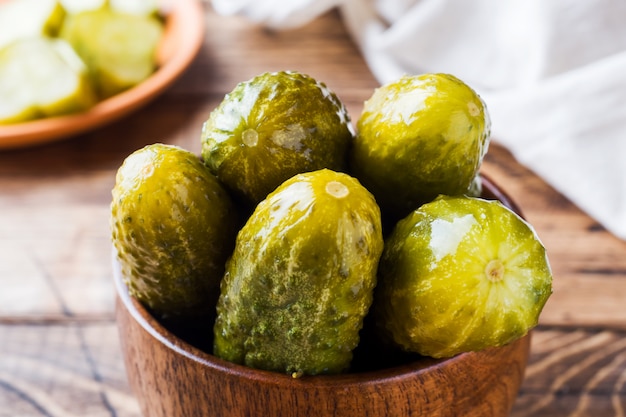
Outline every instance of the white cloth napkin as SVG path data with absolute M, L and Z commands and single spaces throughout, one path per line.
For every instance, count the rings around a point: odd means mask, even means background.
M 373 73 L 382 84 L 408 73 L 443 72 L 454 74 L 479 92 L 486 102 L 491 115 L 493 140 L 507 147 L 518 160 L 539 175 L 618 237 L 626 240 L 626 0 L 508 0 L 237 0 L 213 0 L 214 9 L 221 14 L 239 14 L 274 28 L 291 28 L 305 24 L 334 6 L 340 7 L 346 26 L 360 48 Z

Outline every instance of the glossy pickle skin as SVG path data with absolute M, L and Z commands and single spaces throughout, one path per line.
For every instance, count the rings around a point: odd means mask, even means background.
M 379 279 L 373 310 L 380 333 L 406 351 L 437 358 L 448 357 L 464 352 L 505 345 L 523 336 L 536 325 L 541 311 L 552 292 L 552 276 L 545 249 L 528 223 L 499 202 L 464 196 L 454 197 L 441 196 L 432 202 L 425 204 L 400 221 L 385 242 L 385 249 L 380 262 Z M 502 262 L 502 280 L 491 280 L 487 274 L 490 261 Z
M 255 205 L 262 200 L 281 183 L 299 173 L 326 168 L 343 172 L 347 164 L 347 152 L 353 137 L 353 131 L 346 108 L 336 95 L 320 82 L 307 75 L 296 72 L 283 71 L 272 73 L 264 73 L 236 86 L 210 115 L 202 129 L 202 156 L 206 164 L 219 179 L 244 201 Z
M 197 156 L 183 149 L 171 145 L 155 144 L 144 147 L 127 157 L 117 173 L 115 186 L 112 191 L 111 218 L 112 239 L 130 294 L 135 297 L 158 317 L 176 320 L 194 317 L 213 315 L 226 259 L 232 251 L 237 223 L 236 213 L 229 196 L 218 181 L 206 168 Z
M 325 169 L 296 176 L 285 182 L 260 203 L 238 235 L 235 250 L 227 265 L 217 309 L 218 314 L 214 330 L 214 354 L 226 360 L 256 368 L 281 372 L 294 375 L 333 374 L 348 370 L 364 318 L 371 304 L 376 280 L 376 270 L 383 247 L 380 212 L 371 194 L 350 176 Z M 327 192 L 327 185 L 338 186 L 336 196 Z
M 424 74 L 413 76 L 404 76 L 393 82 L 379 87 L 365 104 L 363 111 L 357 123 L 357 132 L 350 158 L 350 170 L 375 196 L 384 214 L 389 213 L 395 220 L 399 220 L 421 204 L 432 200 L 440 194 L 451 195 L 462 195 L 470 188 L 488 148 L 491 124 L 485 103 L 472 89 L 460 80 L 449 74 Z

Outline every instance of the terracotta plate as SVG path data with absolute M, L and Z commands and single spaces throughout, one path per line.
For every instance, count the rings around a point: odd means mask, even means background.
M 190 64 L 200 49 L 204 36 L 204 13 L 201 3 L 197 0 L 177 0 L 168 2 L 165 32 L 158 53 L 159 69 L 149 78 L 135 87 L 99 103 L 86 112 L 71 115 L 42 119 L 11 125 L 0 126 L 0 149 L 16 148 L 68 138 L 73 135 L 87 131 L 114 121 L 146 104 L 172 84 Z

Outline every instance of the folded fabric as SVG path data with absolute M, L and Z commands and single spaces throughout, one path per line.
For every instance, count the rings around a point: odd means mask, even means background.
M 212 0 L 216 11 L 225 14 L 237 13 L 274 28 L 291 28 L 305 24 L 332 7 L 339 6 L 346 26 L 360 48 L 369 67 L 381 83 L 389 82 L 407 73 L 444 72 L 453 74 L 472 86 L 485 100 L 491 115 L 493 140 L 508 148 L 514 156 L 618 237 L 626 240 L 626 24 L 626 3 L 622 0 L 598 0 L 583 2 L 576 0 L 516 0 L 504 2 L 496 0 L 329 0 L 292 0 L 286 3 L 275 0 Z

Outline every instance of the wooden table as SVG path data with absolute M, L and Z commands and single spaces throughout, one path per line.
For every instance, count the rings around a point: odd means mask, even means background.
M 345 102 L 354 120 L 377 84 L 342 25 L 338 14 L 330 13 L 303 28 L 286 32 L 271 32 L 238 18 L 217 17 L 206 5 L 207 33 L 203 48 L 191 67 L 175 85 L 150 105 L 113 125 L 64 141 L 34 148 L 0 152 L 0 417 L 139 416 L 137 404 L 127 385 L 113 313 L 114 296 L 111 276 L 108 214 L 115 171 L 127 155 L 146 144 L 161 142 L 180 145 L 199 154 L 201 126 L 210 112 L 237 83 L 265 71 L 292 69 L 305 72 L 326 83 Z M 547 247 L 554 272 L 554 294 L 546 306 L 532 340 L 532 356 L 512 416 L 626 416 L 626 242 L 617 239 L 523 166 L 495 141 L 484 164 L 484 171 L 515 198 Z

